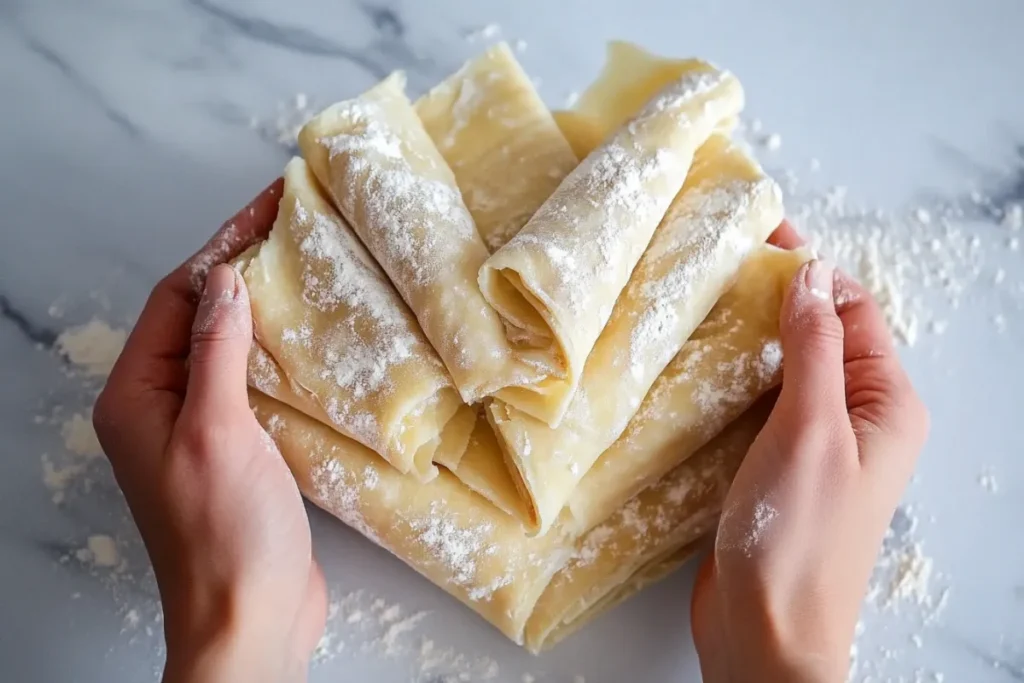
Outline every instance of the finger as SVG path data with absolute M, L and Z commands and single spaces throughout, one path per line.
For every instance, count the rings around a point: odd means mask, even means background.
M 768 243 L 783 249 L 790 250 L 795 249 L 805 244 L 805 240 L 800 236 L 792 225 L 788 220 L 783 220 L 781 224 L 776 228 L 768 238 Z
M 283 189 L 283 179 L 279 178 L 266 188 L 245 207 L 224 223 L 202 249 L 186 261 L 184 265 L 192 291 L 197 297 L 202 290 L 208 272 L 216 265 L 227 262 L 252 245 L 266 238 L 272 227 L 278 211 L 278 205 Z
M 853 426 L 859 442 L 862 461 L 878 454 L 897 450 L 913 462 L 927 432 L 927 416 L 900 362 L 883 313 L 874 298 L 852 277 L 837 271 L 835 278 L 835 296 L 838 313 L 844 328 L 844 366 L 847 404 Z M 879 441 L 896 442 L 902 447 L 896 449 L 871 447 Z
M 205 415 L 241 407 L 248 411 L 246 385 L 247 363 L 252 339 L 251 313 L 246 287 L 240 275 L 232 267 L 221 264 L 210 271 L 193 325 L 188 384 L 183 410 Z
M 789 287 L 781 310 L 780 329 L 784 360 L 782 390 L 772 419 L 785 419 L 788 427 L 802 429 L 809 425 L 827 425 L 833 422 L 836 415 L 845 415 L 846 409 L 843 375 L 843 350 L 844 330 L 833 301 L 833 267 L 819 260 L 812 260 L 800 268 Z

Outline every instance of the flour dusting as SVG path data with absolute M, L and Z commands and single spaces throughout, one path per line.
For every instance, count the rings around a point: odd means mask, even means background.
M 55 344 L 57 351 L 69 361 L 77 372 L 90 377 L 104 377 L 109 374 L 127 339 L 128 331 L 122 328 L 115 328 L 101 320 L 94 318 L 83 325 L 65 330 L 58 336 Z

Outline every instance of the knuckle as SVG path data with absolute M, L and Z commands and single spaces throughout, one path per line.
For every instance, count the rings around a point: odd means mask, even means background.
M 822 311 L 811 315 L 802 316 L 795 321 L 797 329 L 808 339 L 823 345 L 833 346 L 843 341 L 844 332 L 841 320 L 838 316 Z

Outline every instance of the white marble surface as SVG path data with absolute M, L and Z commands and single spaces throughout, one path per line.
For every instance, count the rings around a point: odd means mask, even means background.
M 47 348 L 60 328 L 98 316 L 123 325 L 137 312 L 150 286 L 281 170 L 287 154 L 249 128 L 249 118 L 273 119 L 276 103 L 302 91 L 321 104 L 353 94 L 394 68 L 407 68 L 414 90 L 438 81 L 481 44 L 467 42 L 466 33 L 495 21 L 507 38 L 527 41 L 522 59 L 554 106 L 596 74 L 607 38 L 627 38 L 662 53 L 708 56 L 739 73 L 752 110 L 785 142 L 769 163 L 792 166 L 821 159 L 820 183 L 843 182 L 859 200 L 896 209 L 930 195 L 961 196 L 973 182 L 993 193 L 1024 193 L 1024 180 L 997 172 L 1019 157 L 1024 139 L 1024 5 L 1017 0 L 865 0 L 855 3 L 737 0 L 679 3 L 668 0 L 462 1 L 236 0 L 3 0 L 0 8 L 0 378 L 0 680 L 16 682 L 151 680 L 160 664 L 158 638 L 146 636 L 145 586 L 110 586 L 76 561 L 58 562 L 92 533 L 126 534 L 116 493 L 100 471 L 94 492 L 56 508 L 41 480 L 40 455 L 60 451 L 60 435 L 31 419 L 55 405 L 82 406 L 88 393 L 61 373 L 61 364 Z M 949 607 L 916 648 L 907 640 L 907 617 L 868 618 L 861 657 L 884 659 L 880 646 L 895 654 L 879 666 L 881 680 L 922 670 L 944 672 L 946 681 L 1024 681 L 1024 458 L 1019 387 L 1024 385 L 1021 315 L 1009 298 L 977 287 L 964 307 L 948 313 L 949 331 L 906 353 L 906 360 L 934 415 L 934 432 L 909 495 L 923 515 L 918 533 L 950 593 Z M 656 683 L 699 679 L 687 624 L 691 569 L 655 587 L 539 660 L 524 654 L 405 567 L 323 515 L 313 515 L 317 548 L 337 592 L 362 588 L 413 610 L 426 609 L 437 644 L 498 660 L 501 680 L 571 681 Z M 414 665 L 354 651 L 314 670 L 317 681 L 409 681 Z M 1024 254 L 999 254 L 1010 280 L 1024 276 Z M 976 484 L 983 467 L 995 474 L 1000 490 L 992 495 Z M 123 610 L 139 600 L 142 625 L 125 624 Z M 989 320 L 1003 306 L 1009 326 L 999 335 Z M 60 320 L 47 313 L 56 300 L 66 312 Z M 143 563 L 134 545 L 133 567 Z

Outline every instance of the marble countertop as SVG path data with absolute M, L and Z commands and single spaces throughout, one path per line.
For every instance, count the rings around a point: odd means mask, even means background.
M 984 242 L 973 283 L 954 299 L 921 289 L 932 322 L 904 357 L 933 414 L 933 433 L 897 524 L 903 555 L 924 569 L 893 605 L 866 607 L 857 680 L 1007 681 L 1024 680 L 1024 433 L 1021 429 L 1024 252 L 1015 249 L 998 212 L 1024 196 L 1023 4 L 1016 0 L 820 3 L 809 0 L 728 0 L 682 4 L 665 0 L 465 1 L 329 0 L 95 0 L 7 0 L 0 4 L 0 377 L 0 680 L 16 682 L 154 680 L 161 662 L 159 612 L 142 552 L 102 460 L 86 461 L 57 505 L 43 463 L 75 463 L 63 445 L 76 437 L 72 416 L 85 411 L 99 381 L 75 373 L 51 349 L 60 331 L 96 317 L 118 328 L 129 325 L 153 283 L 181 260 L 282 168 L 288 153 L 273 139 L 282 101 L 293 107 L 298 92 L 314 107 L 355 94 L 395 68 L 405 69 L 416 92 L 439 80 L 490 39 L 517 41 L 521 59 L 553 107 L 597 74 L 607 39 L 631 39 L 659 53 L 708 57 L 738 73 L 746 88 L 749 114 L 781 136 L 782 146 L 762 158 L 800 190 L 842 184 L 847 198 L 895 212 L 925 206 L 963 206 L 974 190 L 987 198 L 961 222 Z M 312 674 L 313 681 L 442 680 L 447 665 L 475 680 L 522 681 L 651 682 L 700 680 L 687 624 L 692 567 L 644 593 L 539 660 L 524 653 L 398 562 L 324 515 L 312 515 L 316 546 L 339 604 L 332 647 Z M 419 641 L 392 657 L 372 644 L 374 624 L 349 623 L 345 605 L 377 598 L 412 612 L 429 611 L 417 632 L 465 659 L 425 669 Z M 83 549 L 94 533 L 117 539 L 118 567 L 103 567 Z

